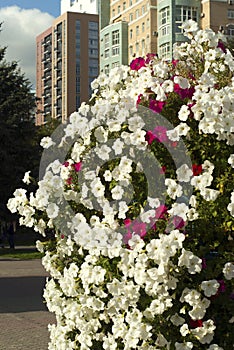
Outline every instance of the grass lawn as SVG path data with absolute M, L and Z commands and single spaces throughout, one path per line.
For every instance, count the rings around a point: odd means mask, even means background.
M 42 254 L 39 252 L 33 247 L 18 248 L 16 247 L 15 249 L 5 248 L 0 248 L 0 260 L 3 259 L 16 259 L 21 260 L 38 259 L 42 257 Z

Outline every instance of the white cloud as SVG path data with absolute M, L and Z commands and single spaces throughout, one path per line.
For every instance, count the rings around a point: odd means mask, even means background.
M 0 8 L 0 22 L 3 22 L 0 35 L 1 46 L 7 46 L 6 56 L 5 57 L 7 61 L 17 61 L 22 71 L 35 88 L 36 64 L 36 36 L 38 35 L 52 25 L 54 17 L 37 9 L 22 9 L 17 6 L 9 6 L 11 7 Z

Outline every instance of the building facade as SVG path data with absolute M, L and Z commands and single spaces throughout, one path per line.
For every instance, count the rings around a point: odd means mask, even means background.
M 203 29 L 210 28 L 216 32 L 219 31 L 223 32 L 228 38 L 234 38 L 234 0 L 202 0 L 201 26 Z
M 201 11 L 201 0 L 159 0 L 157 10 L 158 25 L 157 32 L 158 39 L 157 46 L 157 52 L 160 58 L 171 59 L 173 55 L 173 45 L 176 43 L 180 43 L 185 41 L 186 39 L 182 32 L 181 27 L 182 23 L 188 19 L 192 19 L 199 23 L 200 23 Z
M 150 52 L 156 52 L 157 44 L 157 38 L 156 34 L 157 28 L 157 0 L 101 0 L 100 3 L 99 15 L 100 21 L 100 72 L 108 71 L 108 67 L 112 67 L 118 65 L 127 64 L 135 57 L 144 55 Z M 111 47 L 114 45 L 118 45 L 115 38 L 117 35 L 119 38 L 119 51 Z M 106 44 L 109 36 L 109 54 Z M 121 42 L 124 46 L 124 49 L 121 45 Z
M 200 23 L 201 5 L 201 0 L 108 0 L 101 0 L 101 2 L 106 4 L 109 14 L 109 19 L 107 13 L 99 10 L 100 16 L 100 37 L 101 41 L 100 48 L 100 68 L 103 72 L 108 71 L 108 67 L 111 67 L 114 61 L 120 64 L 127 64 L 135 57 L 143 56 L 149 53 L 157 53 L 160 58 L 171 59 L 173 50 L 173 44 L 182 42 L 186 40 L 181 31 L 180 25 L 187 19 L 193 19 Z M 111 37 L 117 23 L 119 27 L 119 36 L 128 40 L 127 44 L 128 48 L 127 52 L 122 52 L 120 46 L 119 55 L 114 50 L 115 58 L 109 50 L 109 55 L 105 44 L 107 36 Z
M 54 20 L 52 27 L 37 37 L 37 77 L 36 94 L 38 101 L 36 123 L 39 125 L 44 123 L 50 118 L 57 118 L 64 122 L 73 111 L 74 113 L 83 101 L 88 101 L 91 93 L 90 83 L 98 75 L 99 65 L 99 31 L 98 16 L 93 14 L 71 12 L 67 12 Z
M 43 124 L 44 120 L 44 116 L 51 113 L 52 91 L 52 26 L 38 36 L 36 40 L 36 50 L 37 54 L 36 61 L 36 93 L 37 99 L 36 120 L 36 124 L 39 125 Z

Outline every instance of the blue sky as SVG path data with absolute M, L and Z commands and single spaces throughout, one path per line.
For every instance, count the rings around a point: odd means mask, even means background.
M 7 47 L 6 55 L 5 57 L 8 62 L 17 61 L 22 71 L 31 83 L 33 89 L 35 89 L 36 65 L 36 37 L 52 25 L 53 20 L 60 15 L 60 0 L 0 0 L 0 23 L 3 23 L 0 34 L 0 47 Z
M 25 9 L 31 9 L 36 8 L 42 11 L 43 12 L 47 12 L 53 16 L 54 17 L 58 17 L 60 13 L 60 0 L 11 0 L 1 0 L 0 3 L 0 8 L 11 6 L 15 5 Z

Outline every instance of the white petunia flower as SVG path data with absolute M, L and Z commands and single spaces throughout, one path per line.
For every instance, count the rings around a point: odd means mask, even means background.
M 193 349 L 193 343 L 191 342 L 180 343 L 176 342 L 175 345 L 175 349 L 178 350 L 189 350 Z
M 112 179 L 112 175 L 110 171 L 111 170 L 106 170 L 103 176 L 104 176 L 105 181 L 110 182 Z
M 234 217 L 234 200 L 232 199 L 231 203 L 228 204 L 227 208 L 231 215 Z
M 220 285 L 217 281 L 217 280 L 213 279 L 215 280 L 203 281 L 201 284 L 201 288 L 204 292 L 205 296 L 209 297 L 216 294 L 218 290 Z
M 202 188 L 200 192 L 202 196 L 206 201 L 215 201 L 217 198 L 220 192 L 217 190 L 206 188 L 203 189 Z
M 30 175 L 31 171 L 27 171 L 27 173 L 26 171 L 22 180 L 24 183 L 29 184 L 30 184 L 31 180 L 31 179 Z
M 190 331 L 187 324 L 185 322 L 180 328 L 180 332 L 183 337 L 184 337 L 190 333 Z
M 153 208 L 158 208 L 160 206 L 160 202 L 158 198 L 154 198 L 148 197 L 148 202 L 150 207 Z
M 178 266 L 185 266 L 187 267 L 190 274 L 195 274 L 200 272 L 202 268 L 202 260 L 196 256 L 190 251 L 186 251 L 183 247 L 181 256 L 179 258 L 178 262 Z
M 116 186 L 111 190 L 112 198 L 115 200 L 120 200 L 122 198 L 124 191 L 122 187 L 118 185 Z
M 127 218 L 126 217 L 126 213 L 129 209 L 129 208 L 125 201 L 121 201 L 120 203 L 119 201 L 119 209 L 118 218 L 123 219 Z
M 187 105 L 183 105 L 180 110 L 178 114 L 178 118 L 182 121 L 186 121 L 188 118 L 190 114 L 190 111 L 188 106 Z
M 180 326 L 180 325 L 184 324 L 185 320 L 185 319 L 180 316 L 176 313 L 175 315 L 174 313 L 173 317 L 172 315 L 170 319 L 172 323 L 176 326 Z
M 140 129 L 142 129 L 145 124 L 145 123 L 141 117 L 139 116 L 134 116 L 128 119 L 129 130 L 134 132 Z
M 187 164 L 184 164 L 181 166 L 176 171 L 178 181 L 183 182 L 189 182 L 191 177 L 192 177 L 193 173 L 192 171 Z
M 174 82 L 179 85 L 182 89 L 186 89 L 190 87 L 190 85 L 188 79 L 185 78 L 181 76 L 175 76 L 174 78 Z
M 228 163 L 230 164 L 233 169 L 234 167 L 234 154 L 231 154 L 228 159 Z
M 56 218 L 58 215 L 59 211 L 59 207 L 54 203 L 51 203 L 47 206 L 46 211 L 46 212 L 49 218 L 52 219 Z
M 54 143 L 52 139 L 50 138 L 52 137 L 43 137 L 41 140 L 40 145 L 45 149 L 47 149 L 54 145 L 55 145 L 55 141 Z
M 180 137 L 179 130 L 175 128 L 171 130 L 167 130 L 167 132 L 166 133 L 169 139 L 174 142 L 177 141 L 181 140 L 180 139 Z
M 91 183 L 91 190 L 95 197 L 103 197 L 105 192 L 105 188 L 101 182 L 99 178 L 95 178 Z
M 100 147 L 95 148 L 95 151 L 98 157 L 103 160 L 109 160 L 109 153 L 111 152 L 111 148 L 105 145 L 103 145 Z
M 186 136 L 188 133 L 190 129 L 190 128 L 186 123 L 182 123 L 182 122 L 175 128 L 177 131 L 179 136 Z
M 174 203 L 173 202 L 172 207 L 168 212 L 173 216 L 177 216 L 181 217 L 185 222 L 187 218 L 187 214 L 189 210 L 189 207 L 184 203 Z
M 234 264 L 230 262 L 226 263 L 223 269 L 223 271 L 224 275 L 227 280 L 230 280 L 234 278 Z
M 207 350 L 224 350 L 224 349 L 216 344 L 212 344 L 212 346 L 211 344 Z
M 121 154 L 124 146 L 124 143 L 119 139 L 117 139 L 114 143 L 112 147 L 115 153 L 115 155 L 117 155 Z
M 183 23 L 181 27 L 183 31 L 187 34 L 188 33 L 195 33 L 197 32 L 199 28 L 198 29 L 198 24 L 194 21 L 191 19 L 187 20 L 187 21 Z
M 167 194 L 168 194 L 170 198 L 175 199 L 178 197 L 181 197 L 183 193 L 182 186 L 178 184 L 177 183 L 175 180 L 171 179 L 165 179 L 165 184 L 167 187 Z
M 97 128 L 96 129 L 94 133 L 95 138 L 96 136 L 97 141 L 103 143 L 107 141 L 108 137 L 108 130 L 106 130 L 102 127 L 104 126 L 101 126 Z

